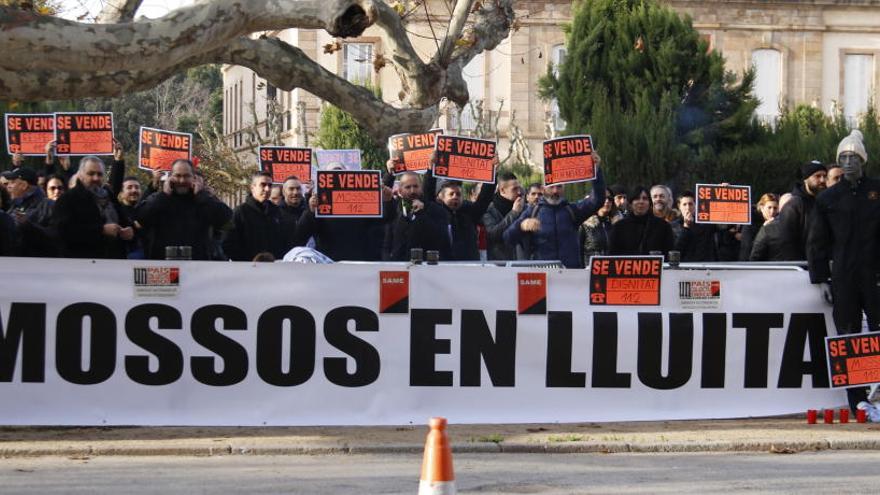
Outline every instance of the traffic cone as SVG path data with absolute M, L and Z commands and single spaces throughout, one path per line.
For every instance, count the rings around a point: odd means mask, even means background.
M 440 417 L 433 417 L 429 421 L 430 430 L 427 436 L 418 493 L 420 495 L 456 495 L 456 488 L 454 478 L 451 449 L 446 432 L 447 419 Z

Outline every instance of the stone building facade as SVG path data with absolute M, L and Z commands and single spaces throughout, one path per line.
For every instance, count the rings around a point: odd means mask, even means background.
M 877 66 L 880 49 L 880 0 L 668 0 L 664 2 L 679 12 L 691 16 L 695 27 L 725 56 L 728 70 L 740 73 L 753 64 L 757 71 L 756 94 L 762 101 L 757 117 L 772 123 L 783 105 L 810 104 L 829 112 L 840 109 L 853 120 L 872 102 L 880 81 Z M 532 0 L 518 2 L 515 7 L 520 28 L 495 49 L 475 58 L 464 70 L 473 102 L 482 101 L 482 119 L 472 106 L 459 113 L 454 105 L 441 104 L 441 117 L 437 124 L 451 132 L 472 133 L 479 124 L 483 135 L 498 136 L 502 156 L 509 152 L 509 135 L 513 130 L 527 142 L 534 163 L 539 163 L 540 142 L 562 127 L 554 104 L 537 98 L 537 80 L 547 69 L 548 61 L 559 62 L 565 55 L 564 36 L 560 25 L 570 20 L 571 6 L 568 2 Z M 321 101 L 302 90 L 276 91 L 248 69 L 227 65 L 224 69 L 224 132 L 235 147 L 243 147 L 247 140 L 243 132 L 257 122 L 257 127 L 264 126 L 270 104 L 275 107 L 285 145 L 309 145 L 309 136 L 317 128 Z M 370 28 L 359 38 L 345 40 L 337 52 L 325 55 L 322 46 L 336 41 L 325 32 L 293 29 L 275 33 L 281 39 L 298 47 L 329 70 L 351 80 L 366 80 L 382 88 L 384 99 L 394 103 L 401 86 L 391 66 L 374 72 L 372 60 L 385 49 L 377 28 Z M 436 50 L 430 28 L 442 30 L 446 20 L 442 17 L 422 17 L 411 21 L 409 28 L 416 49 L 426 60 Z M 446 12 L 444 7 L 432 5 L 430 12 Z

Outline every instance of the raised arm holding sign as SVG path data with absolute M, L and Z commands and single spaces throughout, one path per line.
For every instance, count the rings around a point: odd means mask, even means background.
M 544 185 L 551 185 L 582 182 L 593 180 L 596 174 L 595 164 L 593 158 L 593 147 L 591 135 L 575 135 L 549 140 L 543 142 L 544 168 Z

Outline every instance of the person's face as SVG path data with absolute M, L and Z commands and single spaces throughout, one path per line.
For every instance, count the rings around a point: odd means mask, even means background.
M 6 188 L 8 192 L 8 185 L 10 181 L 4 177 L 0 177 L 0 187 L 5 188 Z
M 761 206 L 760 210 L 765 221 L 768 221 L 777 216 L 779 209 L 779 205 L 777 201 L 767 201 Z
M 695 211 L 695 201 L 693 197 L 686 196 L 679 199 L 678 206 L 681 213 L 685 218 L 692 219 Z
M 562 202 L 564 191 L 564 187 L 561 185 L 551 185 L 544 187 L 543 195 L 546 202 L 552 205 L 558 204 Z
M 618 194 L 614 196 L 614 203 L 616 207 L 620 210 L 625 210 L 627 206 L 627 196 L 624 194 Z
M 462 195 L 461 188 L 457 186 L 444 187 L 438 196 L 439 200 L 451 210 L 455 211 L 461 206 L 462 200 Z
M 258 176 L 252 179 L 251 190 L 252 197 L 261 203 L 269 199 L 272 186 L 271 178 L 263 176 Z
M 19 198 L 23 196 L 28 193 L 29 186 L 28 182 L 22 179 L 16 179 L 11 181 L 8 187 L 8 190 L 12 198 L 15 199 Z
M 277 206 L 281 206 L 283 197 L 282 194 L 282 190 L 280 186 L 272 186 L 271 189 L 269 198 L 271 202 Z
M 399 194 L 402 199 L 411 201 L 412 200 L 421 199 L 421 185 L 417 175 L 405 175 L 400 179 Z
M 613 198 L 607 196 L 603 204 L 597 212 L 598 216 L 603 217 L 609 215 L 612 209 L 613 205 Z
M 283 189 L 284 202 L 288 205 L 293 207 L 297 207 L 302 203 L 303 197 L 302 185 L 300 181 L 291 179 L 286 181 L 283 185 L 282 189 Z
M 37 186 L 44 189 L 45 190 L 46 181 L 46 177 L 41 175 L 42 176 L 38 176 Z
M 827 173 L 823 170 L 819 170 L 807 178 L 804 182 L 807 189 L 814 194 L 817 194 L 826 188 L 826 177 Z
M 826 187 L 831 187 L 839 182 L 844 175 L 844 171 L 842 167 L 833 167 L 828 170 L 826 177 Z
M 543 192 L 540 187 L 531 187 L 528 192 L 526 199 L 529 204 L 533 205 L 537 204 L 538 200 L 542 196 Z
M 500 195 L 506 199 L 513 201 L 517 199 L 522 193 L 522 188 L 518 180 L 510 180 L 501 184 L 500 191 Z
M 650 200 L 646 192 L 641 192 L 639 196 L 635 198 L 631 201 L 631 208 L 634 215 L 641 216 L 647 214 L 650 204 Z
M 57 201 L 60 196 L 65 192 L 65 185 L 60 179 L 54 178 L 48 181 L 46 189 L 47 189 L 47 198 L 53 201 Z
M 665 213 L 669 208 L 670 203 L 671 199 L 667 193 L 665 188 L 656 187 L 651 189 L 651 198 L 655 212 L 660 212 Z
M 193 190 L 194 178 L 191 167 L 187 163 L 179 162 L 173 165 L 170 175 L 167 180 L 171 181 L 171 186 L 175 194 L 187 194 Z
M 838 158 L 838 163 L 843 170 L 843 174 L 849 181 L 854 182 L 861 178 L 863 173 L 862 169 L 864 162 L 860 156 L 855 153 L 850 151 L 847 151 L 840 154 Z
M 93 190 L 102 186 L 104 177 L 104 168 L 103 164 L 90 160 L 80 165 L 80 181 L 85 187 Z
M 140 182 L 133 180 L 128 180 L 123 183 L 122 190 L 122 194 L 124 202 L 130 206 L 136 204 L 140 199 L 142 194 Z

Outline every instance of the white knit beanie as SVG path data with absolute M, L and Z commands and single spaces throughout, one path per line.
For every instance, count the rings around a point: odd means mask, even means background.
M 863 141 L 863 134 L 858 130 L 853 129 L 849 135 L 842 139 L 838 146 L 836 157 L 839 160 L 840 155 L 844 152 L 853 152 L 862 158 L 863 162 L 867 162 L 867 156 Z

